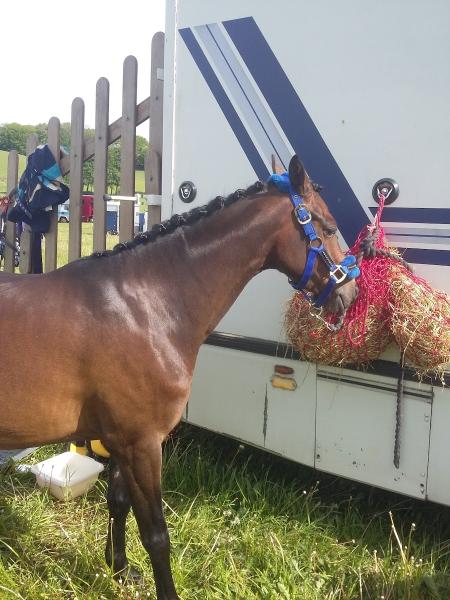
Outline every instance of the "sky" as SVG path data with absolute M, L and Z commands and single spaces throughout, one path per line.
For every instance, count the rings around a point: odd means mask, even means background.
M 85 103 L 85 127 L 94 127 L 96 82 L 101 77 L 106 77 L 110 83 L 110 123 L 121 116 L 123 59 L 130 54 L 138 59 L 138 102 L 149 96 L 151 39 L 156 31 L 164 31 L 165 17 L 165 0 L 128 0 L 124 1 L 90 0 L 59 1 L 55 0 L 22 0 L 4 0 L 1 9 L 1 41 L 2 53 L 1 68 L 2 90 L 0 97 L 0 124 L 14 122 L 33 125 L 46 122 L 54 115 L 62 122 L 70 122 L 71 106 L 74 97 L 81 97 Z M 148 137 L 148 121 L 138 128 L 138 134 Z

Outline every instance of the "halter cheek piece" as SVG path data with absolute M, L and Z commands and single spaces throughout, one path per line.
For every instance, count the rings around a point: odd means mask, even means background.
M 317 308 L 323 307 L 336 285 L 359 276 L 360 272 L 356 264 L 356 258 L 352 255 L 347 255 L 340 264 L 336 265 L 325 249 L 321 239 L 317 234 L 314 227 L 311 214 L 303 202 L 303 198 L 293 190 L 288 173 L 280 175 L 272 175 L 268 180 L 282 191 L 288 192 L 294 208 L 294 214 L 308 241 L 308 252 L 304 272 L 298 280 L 289 279 L 289 282 L 294 289 L 302 292 L 307 299 Z M 329 279 L 321 292 L 316 296 L 304 290 L 312 275 L 317 258 L 321 259 L 329 271 Z

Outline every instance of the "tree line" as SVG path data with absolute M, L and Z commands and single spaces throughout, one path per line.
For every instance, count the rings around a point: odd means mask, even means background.
M 47 143 L 47 124 L 29 125 L 24 125 L 16 123 L 8 123 L 0 125 L 0 150 L 10 151 L 15 150 L 20 154 L 26 155 L 26 142 L 28 135 L 35 133 L 37 136 L 39 144 Z M 109 193 L 117 193 L 120 181 L 120 140 L 108 146 L 108 155 L 107 184 Z M 136 149 L 135 166 L 136 170 L 144 170 L 144 158 L 149 145 L 147 140 L 141 136 L 136 136 Z M 93 177 L 94 173 L 93 164 L 93 159 L 85 162 L 83 170 L 84 188 L 87 192 L 93 189 Z M 61 144 L 68 152 L 70 149 L 70 132 L 71 128 L 70 123 L 61 123 L 60 130 L 60 136 Z M 94 137 L 95 133 L 94 129 L 87 129 L 85 131 L 85 137 Z

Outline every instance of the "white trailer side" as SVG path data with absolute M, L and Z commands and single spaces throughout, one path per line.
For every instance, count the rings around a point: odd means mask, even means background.
M 285 165 L 293 153 L 299 154 L 312 179 L 325 186 L 323 195 L 338 223 L 343 243 L 351 246 L 361 228 L 372 218 L 377 206 L 371 194 L 375 181 L 389 176 L 400 185 L 400 197 L 385 209 L 383 221 L 391 243 L 405 250 L 405 256 L 431 284 L 450 293 L 450 210 L 448 176 L 450 160 L 450 72 L 448 68 L 450 5 L 446 0 L 380 2 L 281 0 L 276 4 L 250 0 L 230 0 L 221 3 L 196 0 L 168 0 L 166 24 L 165 103 L 162 218 L 184 211 L 245 186 L 270 174 L 272 153 Z M 327 367 L 298 360 L 287 345 L 282 325 L 283 309 L 292 292 L 285 278 L 277 272 L 260 273 L 248 286 L 201 350 L 186 417 L 189 422 L 226 434 L 315 468 L 413 496 L 450 505 L 450 391 L 435 383 L 420 383 L 407 373 L 400 432 L 400 467 L 393 466 L 399 350 L 392 346 L 367 372 Z M 297 388 L 291 391 L 272 387 L 271 380 L 277 363 L 293 368 Z M 194 183 L 197 194 L 191 201 L 185 182 Z

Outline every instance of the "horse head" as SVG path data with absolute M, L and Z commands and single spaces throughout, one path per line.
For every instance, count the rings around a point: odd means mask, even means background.
M 329 312 L 343 315 L 357 297 L 358 289 L 355 279 L 359 274 L 354 257 L 346 256 L 340 246 L 337 236 L 337 225 L 320 193 L 320 188 L 311 181 L 298 157 L 294 156 L 290 161 L 288 174 L 272 177 L 271 182 L 276 188 L 289 196 L 290 206 L 288 216 L 284 221 L 269 260 L 271 264 L 287 275 L 292 286 L 297 290 L 301 290 L 314 306 L 318 308 L 324 307 Z

